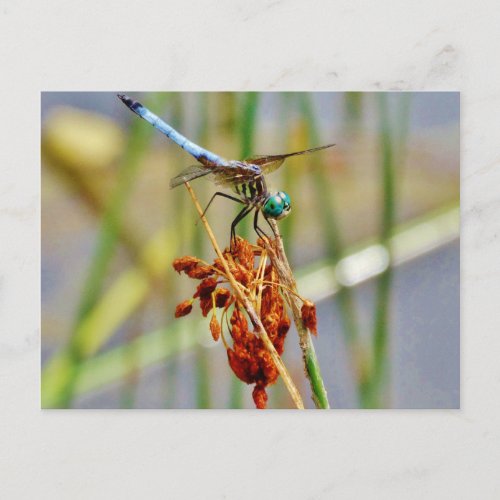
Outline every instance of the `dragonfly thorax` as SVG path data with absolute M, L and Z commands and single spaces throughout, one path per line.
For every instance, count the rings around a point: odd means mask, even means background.
M 245 181 L 233 184 L 233 190 L 237 193 L 244 203 L 248 204 L 252 204 L 257 206 L 263 203 L 263 202 L 267 197 L 267 190 L 265 182 L 263 176 L 259 176 Z
M 289 195 L 284 192 L 280 191 L 278 192 L 270 193 L 266 199 L 262 207 L 262 211 L 265 217 L 275 219 L 281 219 L 285 217 L 290 213 L 291 209 L 291 201 Z

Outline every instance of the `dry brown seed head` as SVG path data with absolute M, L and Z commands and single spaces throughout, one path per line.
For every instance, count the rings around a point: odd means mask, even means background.
M 193 268 L 186 271 L 186 274 L 190 277 L 194 279 L 203 279 L 208 277 L 214 274 L 215 271 L 211 266 L 207 265 L 197 265 L 197 266 Z
M 254 253 L 253 248 L 248 241 L 238 237 L 234 248 L 232 254 L 234 258 L 238 260 L 238 262 L 248 270 L 253 270 L 254 266 Z
M 213 292 L 217 286 L 217 278 L 210 277 L 203 280 L 198 286 L 193 298 L 197 298 L 198 297 L 203 298 L 210 297 Z
M 194 268 L 200 263 L 200 259 L 190 256 L 185 256 L 174 260 L 172 264 L 174 269 L 179 273 L 182 271 L 187 272 Z
M 175 314 L 175 318 L 177 318 L 182 317 L 187 315 L 191 312 L 193 300 L 192 299 L 188 299 L 181 303 L 176 306 Z

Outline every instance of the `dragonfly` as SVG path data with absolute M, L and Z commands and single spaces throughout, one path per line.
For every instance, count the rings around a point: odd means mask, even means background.
M 230 239 L 231 247 L 236 240 L 236 226 L 248 215 L 254 210 L 253 227 L 258 236 L 268 238 L 267 234 L 259 226 L 259 214 L 261 213 L 270 226 L 269 219 L 280 220 L 290 214 L 292 206 L 290 196 L 283 191 L 269 191 L 266 184 L 265 175 L 273 172 L 279 168 L 287 158 L 311 153 L 329 148 L 336 144 L 331 144 L 285 154 L 256 156 L 243 160 L 228 160 L 192 142 L 140 103 L 123 94 L 118 94 L 118 98 L 132 111 L 150 124 L 195 158 L 200 164 L 187 167 L 177 175 L 170 180 L 170 188 L 174 188 L 191 181 L 206 176 L 219 187 L 232 189 L 232 195 L 219 191 L 214 193 L 203 212 L 202 218 L 214 200 L 218 196 L 228 199 L 244 206 L 232 222 Z

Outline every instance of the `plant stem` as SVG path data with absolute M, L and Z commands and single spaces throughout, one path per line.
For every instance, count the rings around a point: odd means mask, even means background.
M 381 150 L 381 181 L 383 205 L 380 233 L 380 242 L 386 248 L 389 258 L 389 263 L 386 270 L 379 276 L 376 287 L 376 295 L 373 340 L 373 371 L 371 375 L 367 401 L 370 407 L 378 408 L 382 407 L 382 390 L 387 380 L 387 369 L 389 326 L 389 317 L 390 295 L 393 274 L 392 263 L 392 254 L 390 242 L 395 221 L 395 172 L 394 155 L 392 143 L 387 97 L 385 93 L 377 94 L 377 100 L 379 115 L 379 135 Z
M 268 241 L 263 240 L 273 265 L 277 271 L 279 276 L 279 282 L 287 286 L 281 290 L 290 305 L 294 321 L 299 337 L 299 344 L 302 351 L 305 370 L 307 376 L 310 382 L 313 400 L 317 408 L 324 409 L 330 408 L 326 389 L 322 377 L 311 336 L 308 330 L 304 325 L 302 320 L 301 311 L 302 300 L 298 295 L 296 282 L 289 265 L 285 252 L 282 239 L 279 233 L 278 226 L 275 220 L 269 219 L 269 221 L 276 237 L 276 253 Z
M 185 184 L 188 191 L 199 214 L 206 231 L 217 255 L 221 261 L 232 287 L 246 311 L 250 319 L 257 329 L 257 333 L 262 340 L 266 348 L 270 354 L 295 404 L 298 409 L 304 409 L 304 405 L 299 392 L 292 380 L 284 364 L 271 341 L 258 315 L 250 302 L 245 295 L 240 285 L 231 273 L 229 266 L 220 249 L 210 226 L 206 218 L 194 192 L 187 181 Z
M 345 128 L 346 136 L 356 132 L 359 128 L 360 123 L 362 118 L 363 108 L 363 92 L 346 92 L 344 95 L 344 104 Z
M 197 345 L 195 352 L 196 362 L 195 366 L 196 374 L 196 404 L 198 408 L 208 409 L 212 407 L 211 394 L 211 383 L 212 379 L 210 371 L 209 357 L 207 353 L 207 349 L 201 345 Z M 202 92 L 197 95 L 198 101 L 198 117 L 199 121 L 196 133 L 196 142 L 199 144 L 208 144 L 208 132 L 209 128 L 208 119 L 208 93 Z M 201 231 L 195 231 L 192 238 L 194 255 L 204 256 L 205 240 Z
M 396 210 L 397 180 L 396 169 L 402 165 L 408 131 L 410 114 L 411 94 L 405 93 L 400 95 L 396 117 L 397 123 L 396 129 L 398 133 L 393 133 L 390 125 L 387 95 L 383 93 L 378 95 L 378 103 L 380 122 L 379 128 L 381 151 L 382 187 L 384 203 L 382 210 L 382 218 L 380 234 L 380 240 L 387 250 L 389 258 L 388 268 L 380 275 L 377 285 L 377 292 L 374 328 L 373 361 L 373 371 L 368 392 L 368 402 L 371 407 L 381 407 L 383 402 L 381 394 L 388 377 L 387 369 L 388 361 L 390 297 L 393 273 L 393 260 L 391 242 L 396 220 Z

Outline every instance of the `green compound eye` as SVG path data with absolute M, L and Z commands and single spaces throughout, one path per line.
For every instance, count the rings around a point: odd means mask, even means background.
M 285 217 L 289 214 L 291 210 L 291 205 L 290 198 L 287 193 L 281 192 L 277 192 L 270 195 L 266 200 L 263 206 L 262 210 L 266 218 L 281 219 Z

